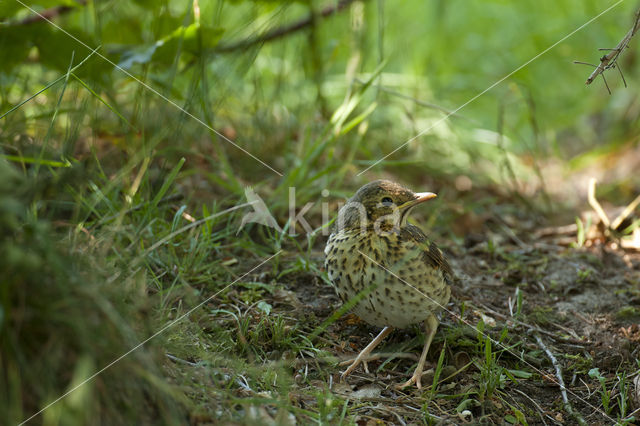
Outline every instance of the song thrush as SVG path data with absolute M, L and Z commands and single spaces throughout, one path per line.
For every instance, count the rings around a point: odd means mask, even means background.
M 378 180 L 362 186 L 340 211 L 325 249 L 327 273 L 343 303 L 353 303 L 353 312 L 369 324 L 383 328 L 376 338 L 366 347 L 342 374 L 344 380 L 394 328 L 403 328 L 424 321 L 426 336 L 424 348 L 413 376 L 399 388 L 415 384 L 421 389 L 421 377 L 428 350 L 439 323 L 435 315 L 449 300 L 452 275 L 451 268 L 436 245 L 429 241 L 421 229 L 407 223 L 407 217 L 412 207 L 437 196 L 430 192 L 416 193 L 396 183 L 385 180 Z

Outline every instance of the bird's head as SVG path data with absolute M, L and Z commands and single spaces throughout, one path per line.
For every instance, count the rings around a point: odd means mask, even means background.
M 389 226 L 394 227 L 401 227 L 405 225 L 410 209 L 423 202 L 436 197 L 436 194 L 429 192 L 416 193 L 396 183 L 386 180 L 376 180 L 361 187 L 349 201 L 346 205 L 340 209 L 338 220 L 343 222 L 343 226 L 347 228 L 373 225 L 385 228 Z

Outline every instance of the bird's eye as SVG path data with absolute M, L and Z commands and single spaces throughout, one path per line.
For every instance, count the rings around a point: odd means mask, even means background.
M 390 206 L 394 204 L 393 200 L 389 197 L 383 197 L 381 201 L 384 207 L 385 206 Z

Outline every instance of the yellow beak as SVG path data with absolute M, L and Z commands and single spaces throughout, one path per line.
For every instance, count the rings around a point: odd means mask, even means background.
M 416 198 L 401 205 L 397 208 L 401 211 L 404 211 L 409 209 L 414 206 L 421 203 L 437 197 L 437 194 L 430 192 L 423 192 L 421 193 L 416 193 Z

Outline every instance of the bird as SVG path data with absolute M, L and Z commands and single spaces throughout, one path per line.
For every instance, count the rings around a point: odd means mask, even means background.
M 340 208 L 325 248 L 325 271 L 342 303 L 352 305 L 352 312 L 369 324 L 383 329 L 369 345 L 364 348 L 341 375 L 342 381 L 363 362 L 366 369 L 366 359 L 374 348 L 395 329 L 402 329 L 424 322 L 426 338 L 422 353 L 412 377 L 405 383 L 396 387 L 401 389 L 414 384 L 420 389 L 422 374 L 428 351 L 439 324 L 437 315 L 449 301 L 454 274 L 442 251 L 416 226 L 407 223 L 408 214 L 415 206 L 438 196 L 431 192 L 416 193 L 397 183 L 387 180 L 376 180 L 363 186 Z

